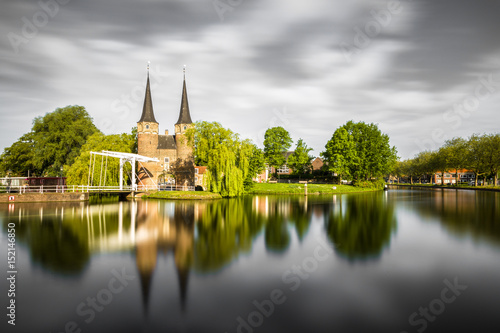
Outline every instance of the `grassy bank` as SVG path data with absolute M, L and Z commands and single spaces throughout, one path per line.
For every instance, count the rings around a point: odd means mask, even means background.
M 389 184 L 391 185 L 413 187 L 422 187 L 435 188 L 456 189 L 461 189 L 482 190 L 489 190 L 500 191 L 500 186 L 491 186 L 493 185 L 480 186 L 458 185 L 459 186 L 453 185 L 441 185 L 425 184 L 413 183 L 415 184 L 401 183 L 400 183 Z
M 249 194 L 304 194 L 304 184 L 273 183 L 270 184 L 266 183 L 256 183 L 251 189 L 246 192 Z M 371 191 L 375 191 L 377 189 L 369 188 L 363 188 L 350 185 L 319 184 L 308 184 L 308 194 L 335 194 L 350 193 Z
M 160 191 L 146 194 L 141 197 L 141 199 L 163 199 L 182 200 L 186 200 L 184 199 L 190 200 L 195 199 L 193 200 L 212 199 L 220 199 L 221 195 L 217 193 L 206 192 L 200 191 Z

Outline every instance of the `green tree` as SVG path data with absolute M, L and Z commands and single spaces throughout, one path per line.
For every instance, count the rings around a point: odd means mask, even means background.
M 352 135 L 343 127 L 339 127 L 334 133 L 331 139 L 327 143 L 325 147 L 326 151 L 321 153 L 321 155 L 325 160 L 325 164 L 330 172 L 336 173 L 338 176 L 338 182 L 340 185 L 342 178 L 352 179 L 351 170 L 355 169 L 359 163 L 355 147 L 355 143 Z
M 354 123 L 353 121 L 350 121 L 343 126 L 352 135 L 355 143 L 359 164 L 352 168 L 354 177 L 358 179 L 366 179 L 375 178 L 383 176 L 390 173 L 394 167 L 397 156 L 397 151 L 395 147 L 391 147 L 389 143 L 389 139 L 388 135 L 381 132 L 376 124 L 367 124 L 363 122 Z
M 207 172 L 205 178 L 206 186 L 208 190 L 215 193 L 219 193 L 224 197 L 233 197 L 243 194 L 244 190 L 243 180 L 245 175 L 248 175 L 250 162 L 249 159 L 251 149 L 251 145 L 249 141 L 240 141 L 239 136 L 228 129 L 223 128 L 221 124 L 214 122 L 199 121 L 193 127 L 187 131 L 188 142 L 194 146 L 194 155 L 196 165 L 207 166 Z
M 354 123 L 352 120 L 341 127 L 346 131 L 338 129 L 326 146 L 326 151 L 323 155 L 329 163 L 333 163 L 332 170 L 342 175 L 349 175 L 358 180 L 368 180 L 389 174 L 394 169 L 397 159 L 397 153 L 396 148 L 389 145 L 389 139 L 388 135 L 381 132 L 376 124 L 367 124 L 363 122 Z
M 455 171 L 456 184 L 457 186 L 459 181 L 458 174 L 458 170 L 465 168 L 467 161 L 466 162 L 467 154 L 466 155 L 467 147 L 467 141 L 462 138 L 457 137 L 446 141 L 444 147 L 446 151 L 447 165 L 450 171 Z
M 2 156 L 2 169 L 12 169 L 16 175 L 27 175 L 29 171 L 38 175 L 59 176 L 62 165 L 71 165 L 76 158 L 80 155 L 80 149 L 85 143 L 87 138 L 94 133 L 99 131 L 95 126 L 84 107 L 80 106 L 67 106 L 48 113 L 42 117 L 38 117 L 33 120 L 33 125 L 31 131 L 23 136 L 9 148 L 6 148 Z
M 436 172 L 439 172 L 441 175 L 441 185 L 444 185 L 445 177 L 445 173 L 449 171 L 451 169 L 450 164 L 451 148 L 448 146 L 443 146 L 438 149 L 437 153 L 433 155 L 433 161 L 432 159 L 433 166 L 434 164 L 436 168 Z
M 104 135 L 100 131 L 88 137 L 87 142 L 82 146 L 80 154 L 72 165 L 64 168 L 67 172 L 67 183 L 70 185 L 88 185 L 89 179 L 90 151 L 96 152 L 106 150 L 127 153 L 132 153 L 136 143 L 134 134 L 125 134 Z M 93 180 L 93 185 L 99 185 L 99 181 L 104 186 L 119 186 L 119 159 L 96 156 L 95 165 L 93 169 L 93 175 L 90 171 L 90 179 Z M 124 180 L 128 183 L 131 166 L 127 163 L 124 167 Z
M 33 133 L 31 132 L 25 134 L 11 146 L 6 148 L 0 158 L 0 170 L 4 175 L 9 170 L 11 170 L 13 176 L 17 176 L 28 175 L 29 171 L 34 172 L 35 168 L 33 164 L 34 155 L 35 153 L 33 139 Z
M 485 162 L 485 167 L 488 173 L 492 176 L 494 180 L 493 184 L 495 185 L 497 184 L 499 168 L 500 168 L 500 134 L 488 134 L 483 136 L 482 140 L 484 141 L 484 151 L 483 151 Z
M 479 185 L 478 184 L 478 180 L 479 176 L 485 174 L 487 169 L 487 164 L 484 152 L 486 148 L 486 143 L 483 136 L 473 134 L 469 139 L 467 143 L 466 160 L 467 168 L 474 172 L 475 178 L 474 176 L 475 186 Z
M 264 158 L 263 151 L 256 146 L 251 140 L 247 139 L 241 142 L 240 147 L 238 151 L 238 166 L 242 169 L 245 188 L 248 188 L 252 186 L 254 177 L 265 169 L 265 162 Z
M 305 142 L 301 139 L 297 140 L 297 145 L 295 151 L 288 157 L 287 164 L 293 171 L 293 173 L 299 176 L 299 180 L 302 174 L 306 173 L 311 171 L 312 167 L 311 161 L 314 157 L 308 154 L 314 149 L 308 147 Z
M 277 175 L 277 169 L 284 165 L 286 161 L 284 154 L 290 147 L 292 143 L 292 140 L 288 132 L 284 128 L 279 126 L 267 129 L 264 138 L 264 154 L 266 161 L 268 165 L 275 168 Z

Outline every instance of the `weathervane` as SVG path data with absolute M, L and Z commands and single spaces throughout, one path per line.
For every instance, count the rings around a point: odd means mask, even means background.
M 150 61 L 148 61 L 147 69 L 149 73 L 150 64 Z
M 186 69 L 186 65 L 184 65 L 183 67 L 184 79 L 185 77 Z

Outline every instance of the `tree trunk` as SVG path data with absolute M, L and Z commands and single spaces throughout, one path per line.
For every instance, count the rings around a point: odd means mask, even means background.
M 413 185 L 413 176 L 410 176 L 410 184 Z

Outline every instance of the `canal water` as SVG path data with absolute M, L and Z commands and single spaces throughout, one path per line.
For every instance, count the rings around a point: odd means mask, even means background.
M 2 279 L 0 293 L 4 310 L 2 326 L 16 332 L 340 332 L 498 332 L 500 301 L 500 193 L 434 189 L 405 189 L 373 193 L 319 196 L 249 196 L 236 199 L 213 201 L 141 201 L 91 205 L 82 203 L 12 204 L 0 205 L 1 243 L 0 267 L 5 277 L 15 267 L 15 295 L 8 295 L 12 280 Z M 10 302 L 15 299 L 15 327 L 7 323 Z M 8 255 L 8 245 L 15 243 L 15 264 Z

